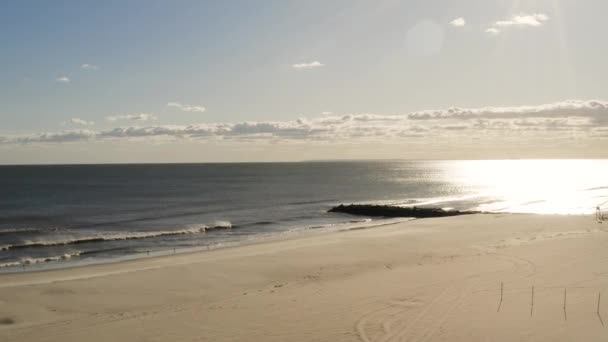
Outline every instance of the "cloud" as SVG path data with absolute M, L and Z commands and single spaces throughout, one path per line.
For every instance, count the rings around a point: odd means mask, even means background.
M 450 20 L 450 25 L 454 26 L 455 27 L 462 27 L 466 25 L 466 22 L 464 18 L 462 17 L 460 17 L 455 19 L 451 21 Z
M 412 120 L 463 120 L 486 119 L 511 119 L 534 118 L 567 118 L 574 117 L 585 118 L 590 124 L 601 125 L 608 124 L 608 102 L 604 101 L 592 100 L 587 101 L 581 100 L 568 100 L 564 101 L 534 106 L 494 107 L 471 108 L 473 109 L 461 108 L 451 108 L 440 110 L 430 110 L 415 112 L 408 115 L 408 118 Z
M 120 115 L 114 116 L 110 116 L 106 117 L 106 120 L 112 122 L 122 120 L 144 121 L 150 121 L 157 120 L 157 117 L 152 114 L 144 113 L 139 113 L 141 114 Z
M 91 64 L 86 64 L 86 63 L 81 65 L 81 69 L 86 70 L 95 71 L 99 70 L 99 66 Z
M 92 140 L 97 134 L 96 132 L 88 130 L 74 130 L 72 131 L 68 131 L 45 133 L 41 133 L 29 135 L 10 138 L 6 138 L 7 141 L 11 143 L 25 144 L 38 143 L 55 143 L 78 142 Z
M 311 61 L 313 62 L 305 63 L 293 64 L 292 67 L 296 69 L 310 69 L 317 68 L 325 66 L 325 65 L 318 61 Z
M 56 82 L 63 83 L 70 83 L 70 78 L 66 76 L 61 76 L 56 78 Z
M 501 20 L 497 21 L 489 28 L 485 32 L 492 34 L 497 34 L 501 32 L 503 28 L 512 27 L 538 27 L 543 25 L 549 18 L 546 14 L 540 13 L 536 13 L 534 14 L 524 14 L 516 15 L 511 18 L 507 20 Z
M 91 126 L 95 124 L 93 121 L 88 121 L 78 118 L 72 118 L 62 124 L 67 125 L 74 125 L 87 126 Z
M 508 20 L 497 21 L 494 25 L 499 27 L 514 26 L 530 26 L 535 27 L 543 25 L 545 21 L 549 20 L 549 17 L 545 14 L 539 13 L 537 14 L 533 14 L 529 15 L 523 14 L 517 15 Z
M 261 143 L 266 142 L 361 142 L 375 141 L 379 142 L 400 141 L 404 139 L 426 139 L 433 142 L 438 139 L 486 137 L 503 138 L 507 136 L 528 136 L 536 138 L 570 138 L 572 132 L 588 137 L 603 137 L 608 130 L 608 102 L 593 100 L 568 100 L 547 104 L 528 106 L 465 108 L 458 107 L 399 114 L 356 113 L 343 115 L 329 115 L 285 121 L 250 121 L 231 123 L 210 123 L 187 125 L 136 125 L 99 130 L 71 130 L 59 132 L 48 132 L 17 136 L 0 136 L 0 144 L 58 143 L 84 141 L 127 140 L 162 141 L 190 140 L 195 141 L 227 141 Z M 154 117 L 150 114 L 112 116 L 108 121 L 133 120 L 142 123 Z
M 177 108 L 182 111 L 191 112 L 205 112 L 206 108 L 201 106 L 196 106 L 178 103 L 179 102 L 170 102 L 166 104 L 168 105 L 166 106 L 171 107 Z
M 325 116 L 333 115 L 333 112 L 329 111 L 323 111 L 321 114 Z

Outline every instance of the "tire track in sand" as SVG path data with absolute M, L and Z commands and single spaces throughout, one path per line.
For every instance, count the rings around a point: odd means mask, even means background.
M 358 335 L 363 342 L 384 342 L 395 341 L 394 337 L 398 337 L 412 325 L 415 323 L 429 311 L 438 303 L 442 301 L 444 297 L 449 293 L 450 287 L 443 289 L 439 294 L 432 299 L 430 303 L 426 305 L 418 315 L 408 324 L 408 321 L 403 321 L 407 318 L 402 314 L 409 312 L 411 308 L 407 307 L 391 315 L 386 312 L 390 310 L 395 306 L 393 305 L 386 306 L 372 311 L 362 316 L 355 324 Z M 382 327 L 383 333 L 378 339 L 373 339 L 368 335 L 367 327 L 370 321 L 375 321 L 379 320 Z M 400 322 L 396 330 L 393 330 L 394 322 Z

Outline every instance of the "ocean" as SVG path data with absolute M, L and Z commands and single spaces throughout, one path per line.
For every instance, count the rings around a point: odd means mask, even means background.
M 391 161 L 356 161 L 277 163 L 177 164 L 10 166 L 0 166 L 0 272 L 8 272 L 70 266 L 180 252 L 233 246 L 279 235 L 286 235 L 309 230 L 332 231 L 374 226 L 397 221 L 382 218 L 360 217 L 326 212 L 333 206 L 344 203 L 369 203 L 501 212 L 549 214 L 593 214 L 597 205 L 605 209 L 608 198 L 608 160 L 500 160 L 466 161 Z

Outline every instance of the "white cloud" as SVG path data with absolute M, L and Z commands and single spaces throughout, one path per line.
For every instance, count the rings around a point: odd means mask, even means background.
M 152 114 L 144 113 L 139 113 L 141 114 L 120 115 L 114 116 L 110 116 L 106 117 L 106 120 L 112 122 L 122 120 L 144 121 L 150 121 L 157 120 L 157 117 Z
M 311 61 L 313 62 L 305 63 L 293 64 L 292 67 L 296 69 L 310 69 L 322 67 L 325 65 L 318 61 Z
M 201 106 L 196 106 L 178 103 L 179 102 L 170 102 L 166 104 L 168 105 L 166 106 L 171 107 L 177 108 L 182 111 L 191 112 L 205 112 L 206 108 Z
M 533 118 L 561 118 L 579 117 L 588 119 L 591 124 L 603 125 L 608 123 L 608 102 L 595 100 L 568 100 L 547 104 L 532 106 L 496 107 L 468 108 L 451 108 L 439 110 L 430 110 L 415 112 L 408 115 L 408 118 L 412 120 L 455 120 L 490 119 L 510 119 Z
M 72 130 L 60 132 L 48 132 L 17 136 L 0 136 L 0 144 L 29 143 L 54 143 L 99 140 L 124 140 L 167 141 L 180 140 L 258 142 L 294 141 L 307 143 L 316 141 L 337 142 L 374 141 L 383 142 L 407 139 L 428 139 L 432 141 L 445 138 L 458 138 L 522 136 L 569 139 L 574 131 L 581 136 L 592 137 L 604 136 L 608 129 L 608 101 L 567 100 L 553 103 L 529 106 L 465 108 L 451 108 L 420 111 L 407 114 L 378 114 L 368 113 L 341 115 L 329 115 L 312 118 L 287 121 L 272 121 L 225 123 L 211 123 L 187 125 L 159 125 L 118 127 L 105 130 Z M 147 121 L 154 117 L 150 113 L 109 117 L 109 121 L 126 120 Z
M 508 20 L 497 21 L 494 25 L 500 27 L 511 26 L 530 26 L 535 27 L 540 26 L 546 21 L 550 19 L 546 14 L 539 13 L 535 14 L 529 14 L 531 15 L 523 14 L 517 15 Z
M 70 78 L 66 76 L 61 76 L 56 78 L 56 82 L 63 83 L 68 83 L 70 82 Z
M 53 132 L 45 133 L 41 133 L 28 135 L 9 138 L 5 138 L 6 140 L 5 142 L 22 144 L 39 143 L 54 143 L 77 142 L 85 141 L 94 139 L 98 133 L 88 130 L 74 130 L 72 131 Z
M 86 70 L 94 71 L 99 70 L 99 66 L 91 64 L 86 64 L 86 63 L 81 65 L 81 69 Z
M 329 111 L 323 111 L 321 114 L 325 116 L 333 115 L 333 112 Z
M 485 32 L 492 34 L 497 34 L 501 32 L 503 28 L 512 27 L 538 27 L 543 25 L 549 18 L 546 14 L 540 13 L 536 13 L 534 14 L 524 14 L 516 15 L 511 18 L 507 20 L 503 20 L 497 21 L 489 28 Z
M 462 27 L 466 25 L 466 22 L 464 18 L 462 17 L 460 17 L 455 19 L 451 21 L 450 20 L 450 24 L 455 27 Z
M 71 119 L 63 123 L 65 125 L 74 125 L 87 126 L 91 126 L 95 124 L 93 121 L 88 121 L 78 118 L 71 118 Z

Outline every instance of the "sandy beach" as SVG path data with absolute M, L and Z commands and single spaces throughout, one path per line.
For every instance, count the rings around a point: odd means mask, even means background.
M 0 275 L 0 341 L 419 341 L 605 341 L 608 332 L 608 258 L 608 233 L 590 216 L 559 216 L 502 214 L 416 220 L 387 226 L 333 233 L 308 233 L 289 238 L 233 248 L 58 270 Z

